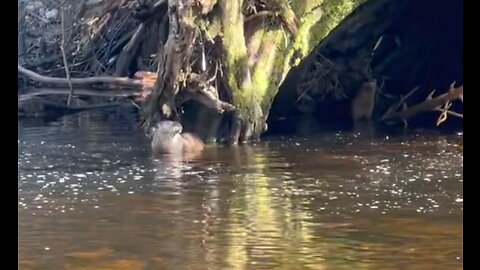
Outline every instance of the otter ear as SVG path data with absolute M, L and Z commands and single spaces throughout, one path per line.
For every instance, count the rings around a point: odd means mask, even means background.
M 154 126 L 150 128 L 148 132 L 146 132 L 146 134 L 147 138 L 151 139 L 152 137 L 153 139 L 154 135 L 156 132 L 158 128 L 157 126 Z

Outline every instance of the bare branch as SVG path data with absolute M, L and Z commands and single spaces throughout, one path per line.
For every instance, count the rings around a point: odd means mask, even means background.
M 405 110 L 392 113 L 381 120 L 395 119 L 393 118 L 405 119 L 409 118 L 414 115 L 423 112 L 430 111 L 434 111 L 442 105 L 447 103 L 458 99 L 463 100 L 463 85 L 455 88 L 453 83 L 450 87 L 449 91 L 432 99 L 428 99 L 421 103 L 408 108 Z
M 102 84 L 109 85 L 117 87 L 128 87 L 133 88 L 139 91 L 144 87 L 142 81 L 134 79 L 117 77 L 103 76 L 98 77 L 78 78 L 70 78 L 72 85 L 81 86 L 90 86 L 96 84 Z M 65 88 L 69 86 L 68 80 L 64 78 L 50 77 L 41 75 L 18 65 L 18 72 L 26 77 L 38 82 L 55 86 L 61 88 Z
M 70 90 L 70 93 L 67 100 L 67 107 L 70 107 L 74 92 L 70 77 L 70 73 L 65 52 L 65 35 L 64 16 L 64 10 L 62 7 L 61 16 L 61 20 L 62 38 L 60 48 L 61 49 L 64 66 L 67 79 Z
M 388 111 L 383 115 L 381 119 L 382 121 L 386 119 L 393 113 L 398 110 L 401 106 L 406 105 L 406 100 L 415 92 L 419 89 L 418 85 L 417 87 L 415 87 L 405 96 L 401 98 L 397 104 L 388 109 Z

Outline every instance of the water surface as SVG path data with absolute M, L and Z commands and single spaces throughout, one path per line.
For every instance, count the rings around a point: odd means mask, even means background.
M 70 116 L 49 124 L 19 121 L 18 158 L 18 249 L 20 269 L 463 269 L 463 138 L 461 134 L 444 135 L 415 132 L 400 136 L 366 136 L 345 132 L 332 132 L 306 138 L 272 138 L 258 144 L 233 148 L 208 147 L 202 155 L 185 161 L 168 158 L 155 159 L 149 151 L 148 144 L 133 119 L 91 113 Z

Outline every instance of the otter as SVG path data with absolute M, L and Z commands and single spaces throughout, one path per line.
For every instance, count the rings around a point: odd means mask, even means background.
M 377 89 L 376 80 L 371 81 L 363 82 L 362 86 L 355 97 L 352 102 L 352 117 L 355 122 L 363 121 L 370 122 L 374 108 L 375 102 L 375 97 Z
M 201 152 L 204 148 L 204 144 L 202 140 L 197 136 L 191 133 L 181 133 L 183 129 L 181 124 L 177 122 L 167 120 L 159 122 L 156 127 L 153 131 L 153 136 L 151 144 L 152 150 L 155 154 L 188 154 L 197 153 Z

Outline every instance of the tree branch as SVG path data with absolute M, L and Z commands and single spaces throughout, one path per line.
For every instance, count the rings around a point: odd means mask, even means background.
M 103 84 L 116 87 L 120 87 L 133 88 L 141 91 L 144 86 L 140 80 L 132 79 L 128 78 L 124 78 L 105 76 L 98 76 L 100 77 L 77 78 L 70 78 L 72 85 L 79 86 L 90 86 L 96 84 Z M 18 72 L 24 76 L 41 83 L 52 85 L 59 88 L 65 88 L 69 87 L 68 79 L 62 78 L 44 76 L 27 69 L 19 65 L 18 66 Z
M 428 99 L 421 103 L 408 108 L 402 111 L 393 112 L 383 117 L 382 120 L 387 120 L 396 118 L 399 119 L 407 119 L 418 113 L 429 111 L 433 111 L 435 110 L 444 104 L 459 99 L 463 101 L 463 85 L 458 87 L 454 87 L 454 83 L 452 83 L 448 92 L 434 98 Z

